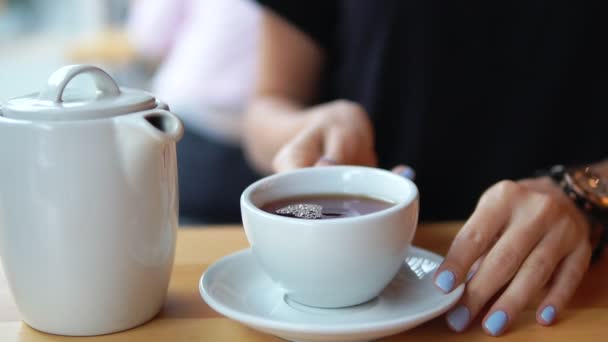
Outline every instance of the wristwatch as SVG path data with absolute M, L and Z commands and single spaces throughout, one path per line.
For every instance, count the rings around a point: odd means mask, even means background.
M 593 252 L 592 261 L 597 260 L 601 255 L 608 242 L 608 176 L 601 174 L 595 170 L 593 166 L 573 167 L 569 168 L 562 165 L 556 165 L 550 169 L 549 175 L 554 181 L 573 201 L 586 215 L 589 219 L 591 223 L 592 229 L 597 229 L 598 239 L 596 246 Z

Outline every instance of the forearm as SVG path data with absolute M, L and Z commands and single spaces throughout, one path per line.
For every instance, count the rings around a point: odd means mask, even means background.
M 255 168 L 262 173 L 268 173 L 272 172 L 272 161 L 278 150 L 306 126 L 312 119 L 313 114 L 309 112 L 304 111 L 303 106 L 285 97 L 271 96 L 262 96 L 253 100 L 248 109 L 245 116 L 244 133 L 245 150 L 248 158 Z
M 244 138 L 246 153 L 252 164 L 259 170 L 265 173 L 273 172 L 272 161 L 278 151 L 316 116 L 313 111 L 305 111 L 304 107 L 314 103 L 317 96 L 317 89 L 324 59 L 324 51 L 311 38 L 271 11 L 264 9 L 262 17 L 257 79 L 254 99 L 250 104 L 245 116 L 244 131 Z

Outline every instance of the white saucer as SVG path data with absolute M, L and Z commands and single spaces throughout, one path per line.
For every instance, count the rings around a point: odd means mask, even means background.
M 444 294 L 433 285 L 432 278 L 434 272 L 441 262 L 442 257 L 423 249 L 412 247 L 399 273 L 388 287 L 376 298 L 366 303 L 353 307 L 334 309 L 322 309 L 305 306 L 289 300 L 282 288 L 276 286 L 257 264 L 250 249 L 244 250 L 223 258 L 209 267 L 202 277 L 199 284 L 200 293 L 208 305 L 220 313 L 252 328 L 292 341 L 368 341 L 405 331 L 442 314 L 458 301 L 464 290 L 463 284 L 449 294 Z

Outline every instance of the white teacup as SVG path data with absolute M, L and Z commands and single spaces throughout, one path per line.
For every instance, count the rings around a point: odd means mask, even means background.
M 329 308 L 352 306 L 371 300 L 387 286 L 399 270 L 407 253 L 416 230 L 419 204 L 417 187 L 410 180 L 385 170 L 355 166 L 331 166 L 302 169 L 267 177 L 249 186 L 241 197 L 242 216 L 246 234 L 256 259 L 268 275 L 280 286 L 284 288 L 289 299 L 309 306 Z M 319 220 L 308 220 L 276 215 L 263 211 L 260 207 L 272 201 L 289 197 L 314 194 L 341 194 L 362 195 L 392 201 L 395 205 L 380 211 L 361 216 Z

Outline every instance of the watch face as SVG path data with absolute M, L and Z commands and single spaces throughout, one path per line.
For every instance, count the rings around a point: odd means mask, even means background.
M 574 170 L 569 174 L 572 178 L 572 183 L 584 193 L 588 199 L 603 208 L 608 208 L 608 177 L 602 176 L 590 167 Z

